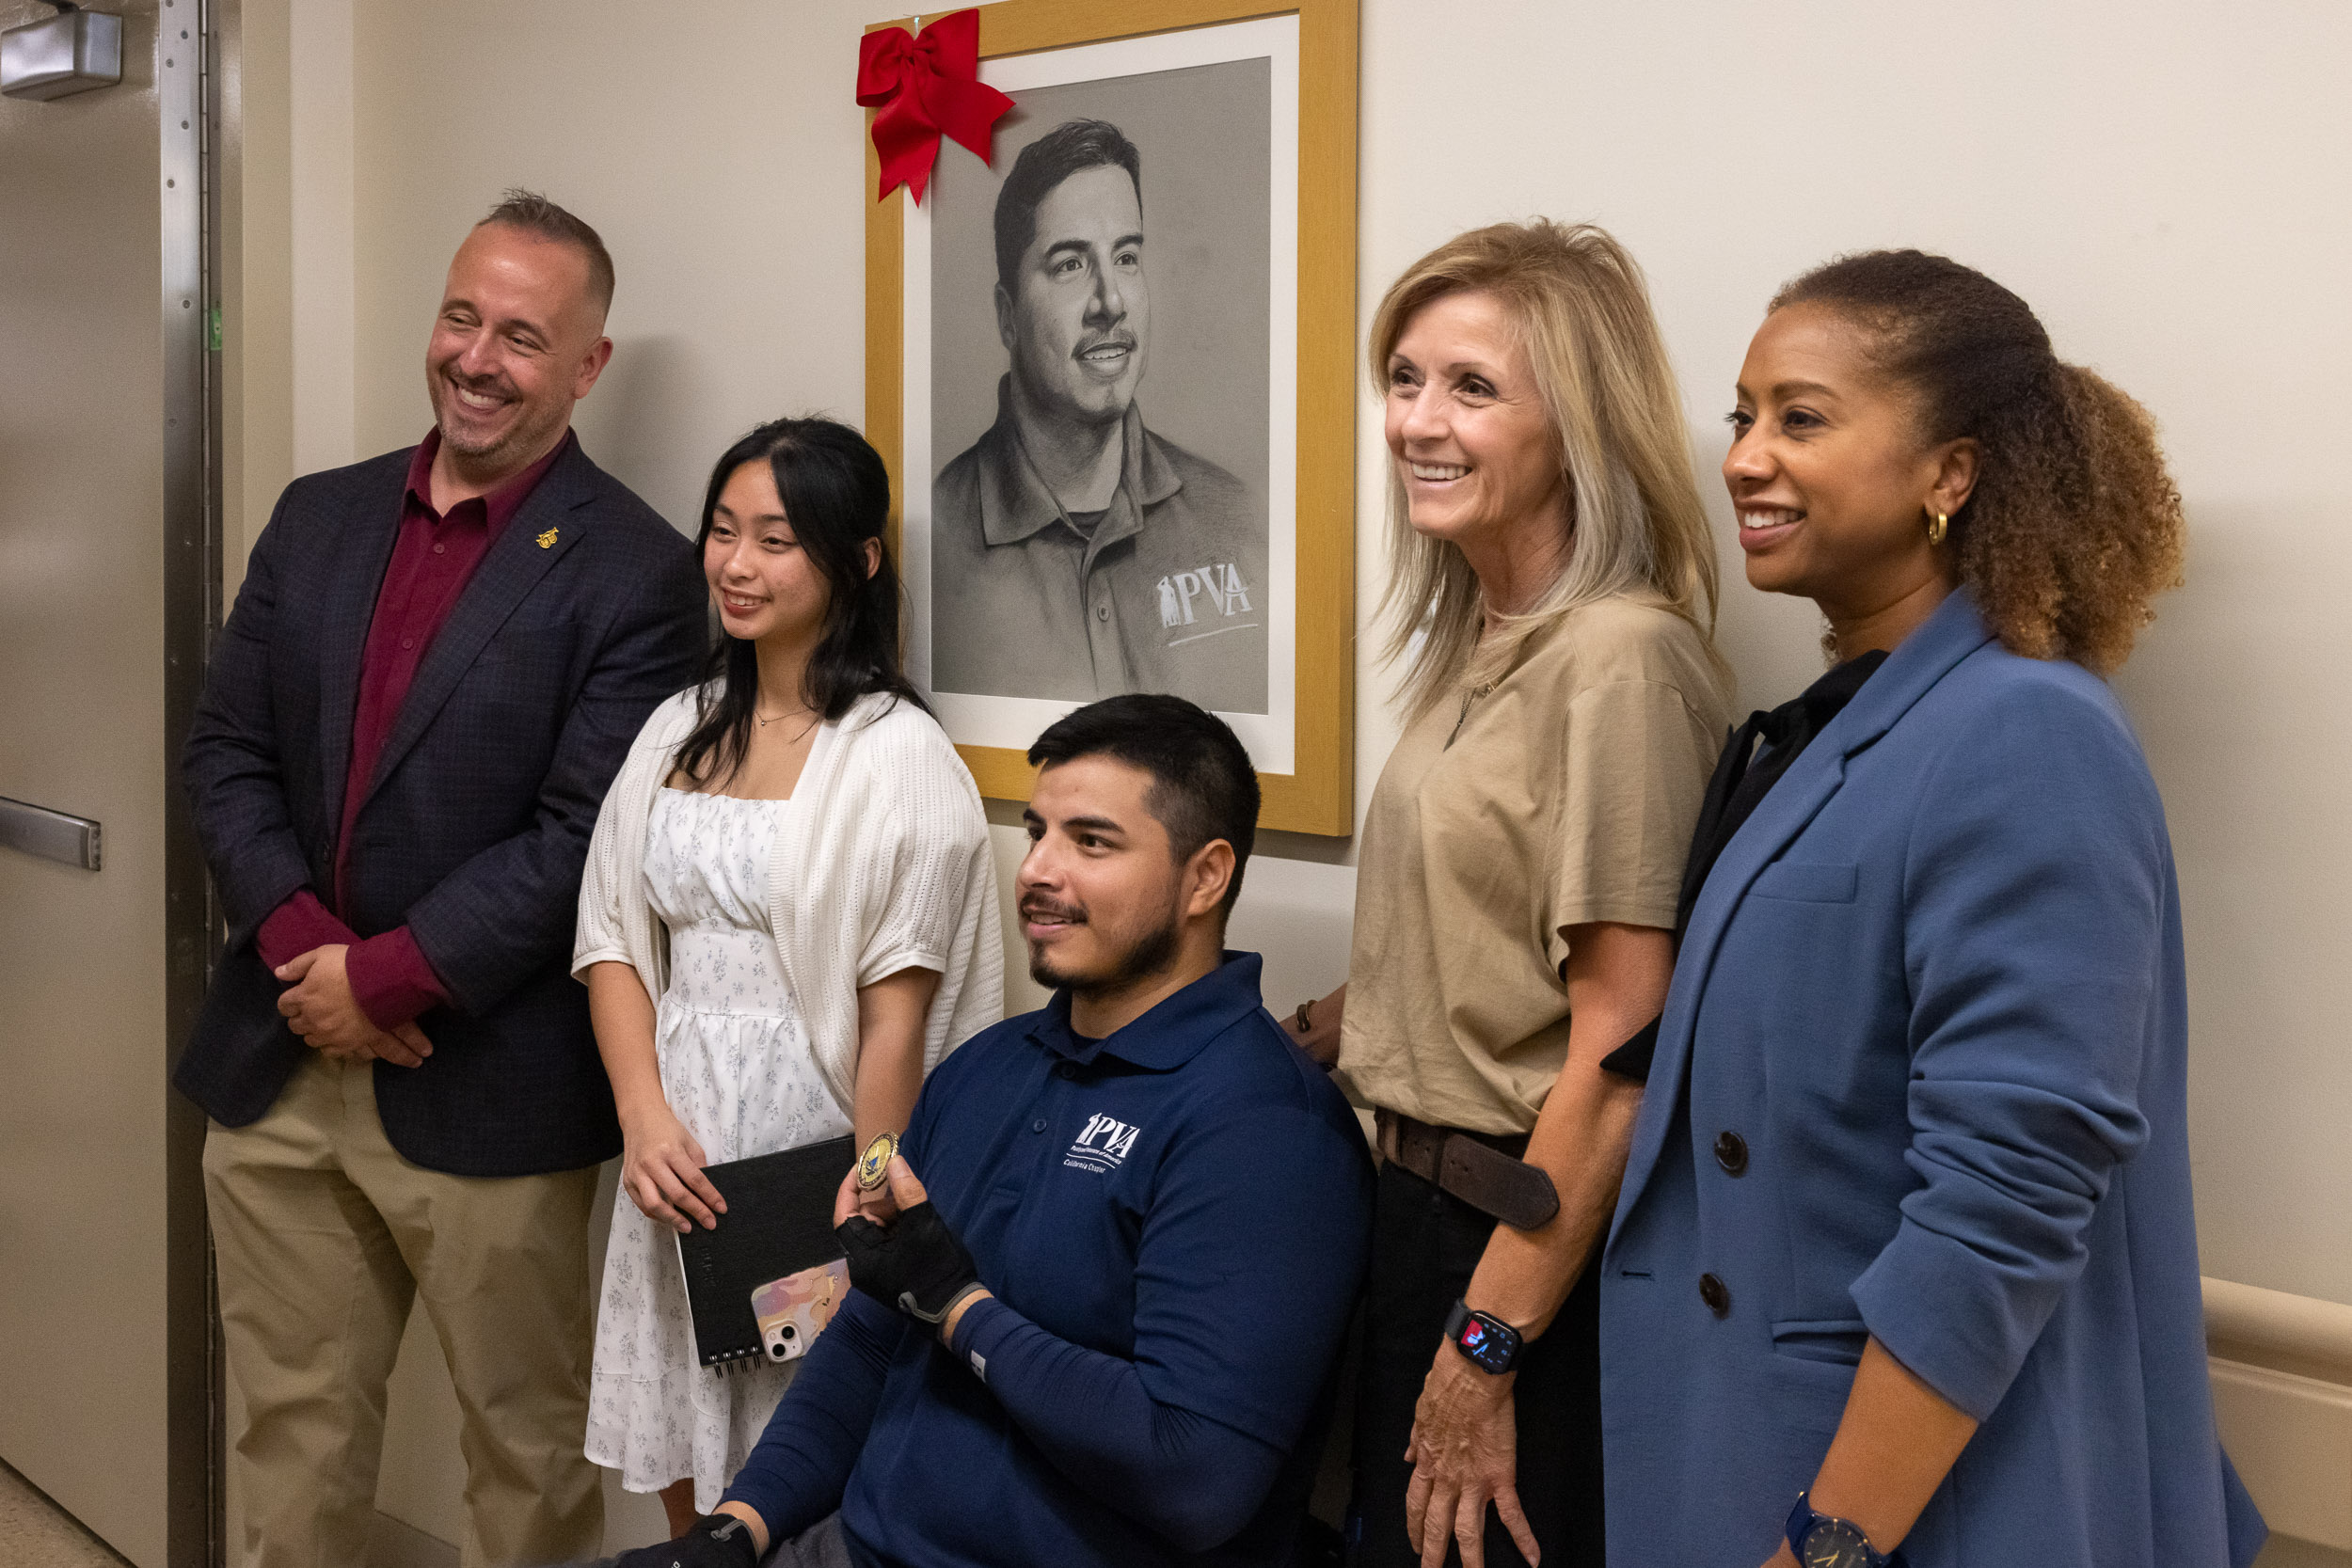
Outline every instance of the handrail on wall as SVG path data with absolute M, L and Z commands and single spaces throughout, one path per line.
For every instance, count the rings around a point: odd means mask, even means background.
M 2352 1306 L 2207 1277 L 2201 1280 L 2208 1339 L 2326 1362 L 2352 1370 Z

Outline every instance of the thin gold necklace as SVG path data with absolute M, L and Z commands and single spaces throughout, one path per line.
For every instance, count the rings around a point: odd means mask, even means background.
M 782 713 L 770 717 L 763 717 L 755 709 L 753 716 L 756 724 L 763 730 L 771 723 L 780 721 L 802 713 L 809 713 L 810 722 L 792 736 L 788 744 L 795 744 L 812 731 L 821 720 L 822 716 L 807 709 L 799 710 L 795 713 Z

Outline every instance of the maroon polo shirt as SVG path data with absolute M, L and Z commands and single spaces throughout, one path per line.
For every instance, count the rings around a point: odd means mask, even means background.
M 362 656 L 332 890 L 337 911 L 347 907 L 353 832 L 358 811 L 418 667 L 493 542 L 575 439 L 569 432 L 548 454 L 498 488 L 437 513 L 431 503 L 431 468 L 442 440 L 436 427 L 415 450 L 406 481 L 396 541 L 385 573 Z M 321 945 L 346 944 L 346 974 L 358 1006 L 379 1029 L 391 1030 L 450 999 L 405 925 L 362 940 L 307 886 L 289 897 L 262 922 L 256 936 L 258 954 L 273 970 Z

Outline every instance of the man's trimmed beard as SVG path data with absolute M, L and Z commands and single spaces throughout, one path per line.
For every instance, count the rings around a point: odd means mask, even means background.
M 1171 907 L 1165 920 L 1146 932 L 1119 954 L 1104 974 L 1083 977 L 1067 977 L 1054 972 L 1047 949 L 1032 947 L 1029 973 L 1033 982 L 1050 989 L 1067 989 L 1075 997 L 1089 997 L 1120 990 L 1166 971 L 1173 961 L 1182 942 L 1181 915 Z
M 519 452 L 534 451 L 544 444 L 565 417 L 566 409 L 535 410 L 525 401 L 520 420 L 501 436 L 486 443 L 472 443 L 454 434 L 449 422 L 441 420 L 441 395 L 455 400 L 455 384 L 437 370 L 432 375 L 437 425 L 440 428 L 444 446 L 455 454 L 490 467 Z M 514 388 L 501 384 L 499 388 L 501 395 L 514 395 Z

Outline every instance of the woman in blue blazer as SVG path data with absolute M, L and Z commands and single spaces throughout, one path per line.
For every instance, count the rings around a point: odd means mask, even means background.
M 2140 1568 L 2246 1564 L 2265 1531 L 2216 1442 L 2204 1355 L 2186 1132 L 2184 957 L 2177 888 L 2160 800 L 2125 716 L 2099 674 L 2122 662 L 2155 593 L 2177 582 L 2184 524 L 2146 414 L 2100 377 L 2058 361 L 2030 309 L 1979 273 L 1920 252 L 1878 252 L 1832 262 L 1781 292 L 1745 358 L 1725 467 L 1752 585 L 1817 601 L 1837 666 L 1804 697 L 1738 731 L 1711 786 L 1686 886 L 1687 925 L 1601 1275 L 1607 1529 L 1614 1566 L 1867 1568 L 1899 1547 L 1913 1568 L 2002 1562 Z

